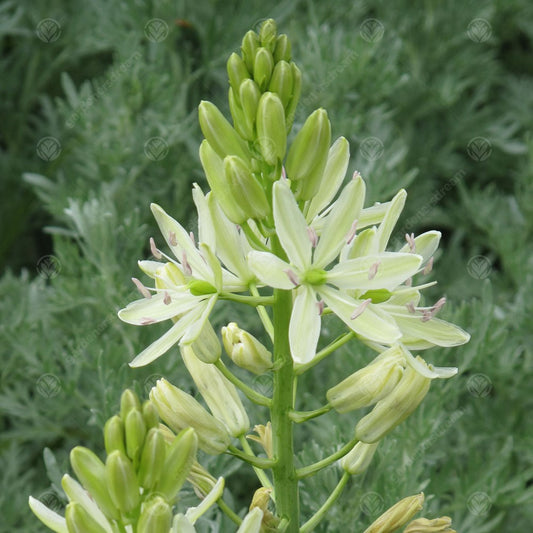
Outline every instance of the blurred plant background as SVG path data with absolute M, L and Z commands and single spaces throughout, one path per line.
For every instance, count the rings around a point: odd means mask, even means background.
M 335 136 L 346 135 L 352 147 L 350 174 L 357 168 L 367 180 L 370 202 L 388 200 L 402 186 L 410 193 L 396 240 L 399 247 L 405 233 L 439 229 L 444 235 L 432 278 L 440 281 L 431 296 L 449 298 L 442 316 L 460 324 L 472 334 L 471 343 L 457 349 L 428 351 L 428 361 L 461 369 L 456 379 L 434 384 L 420 410 L 381 444 L 374 464 L 362 478 L 355 478 L 319 532 L 362 531 L 377 515 L 400 498 L 424 489 L 427 499 L 425 516 L 450 515 L 458 532 L 530 532 L 533 521 L 533 434 L 531 421 L 533 248 L 533 4 L 525 0 L 448 0 L 441 2 L 330 1 L 200 0 L 105 2 L 12 0 L 0 3 L 0 206 L 1 226 L 0 253 L 0 379 L 0 497 L 1 531 L 44 531 L 26 504 L 30 493 L 59 510 L 63 504 L 59 476 L 68 469 L 68 451 L 78 443 L 102 451 L 102 423 L 117 410 L 121 391 L 131 385 L 143 398 L 160 375 L 191 391 L 176 351 L 146 368 L 131 370 L 126 363 L 165 329 L 130 327 L 116 319 L 116 311 L 135 296 L 129 277 L 139 275 L 136 259 L 149 257 L 148 237 L 158 235 L 148 207 L 154 200 L 192 229 L 194 220 L 190 191 L 193 181 L 206 188 L 197 153 L 201 137 L 197 121 L 197 104 L 207 98 L 223 108 L 227 93 L 225 61 L 249 28 L 256 28 L 264 18 L 273 17 L 293 42 L 293 57 L 305 76 L 295 131 L 315 107 L 328 109 Z M 326 389 L 367 361 L 370 353 L 351 343 L 304 378 L 299 388 L 302 408 L 318 408 Z M 297 433 L 302 461 L 315 461 L 352 436 L 356 418 L 330 414 Z M 227 476 L 228 498 L 242 511 L 255 485 L 254 476 L 224 456 L 207 463 L 214 474 Z M 302 490 L 304 516 L 321 504 L 335 484 L 339 473 L 333 468 L 307 482 Z M 256 316 L 228 314 L 222 308 L 214 320 L 218 328 L 233 319 L 254 331 Z M 202 522 L 203 531 L 229 531 L 214 513 Z M 336 334 L 337 323 L 325 321 L 324 340 Z M 254 385 L 269 388 L 267 377 Z

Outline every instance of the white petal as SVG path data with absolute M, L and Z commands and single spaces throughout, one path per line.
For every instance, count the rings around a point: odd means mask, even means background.
M 304 217 L 300 210 L 288 185 L 285 180 L 280 180 L 274 183 L 273 190 L 273 212 L 277 234 L 282 246 L 290 260 L 291 263 L 302 270 L 306 270 L 311 264 L 311 253 L 312 249 L 307 230 L 307 225 Z
M 320 334 L 321 323 L 321 319 L 314 290 L 307 286 L 301 286 L 296 291 L 296 297 L 294 301 L 289 328 L 289 339 L 292 357 L 296 363 L 305 364 L 312 360 L 316 354 L 316 348 Z
M 29 505 L 34 514 L 38 517 L 41 522 L 54 532 L 59 533 L 68 533 L 68 531 L 65 518 L 51 510 L 38 500 L 30 496 L 29 499 Z
M 369 290 L 376 289 L 383 289 L 392 290 L 417 272 L 422 260 L 421 256 L 414 254 L 403 254 L 392 252 L 384 252 L 376 255 L 347 260 L 336 265 L 332 270 L 327 273 L 327 281 L 340 288 Z M 378 264 L 376 273 L 373 277 L 369 276 L 370 268 Z
M 440 378 L 442 379 L 449 378 L 457 374 L 458 370 L 456 367 L 434 367 L 430 363 L 429 365 L 420 357 L 415 358 L 408 350 L 404 349 L 402 354 L 405 356 L 408 363 L 411 367 L 424 377 L 432 379 Z
M 378 245 L 377 228 L 375 227 L 365 229 L 356 235 L 352 242 L 344 247 L 341 253 L 340 259 L 343 261 L 347 259 L 353 259 L 367 255 L 377 254 L 379 246 Z
M 182 343 L 187 344 L 194 342 L 200 334 L 217 300 L 218 296 L 213 294 L 206 302 L 205 307 L 199 314 L 191 318 L 181 341 Z
M 418 236 L 414 239 L 415 245 L 415 253 L 422 256 L 423 260 L 422 264 L 426 263 L 434 254 L 438 248 L 441 236 L 441 232 L 433 230 L 424 233 Z M 409 244 L 405 244 L 398 252 L 409 252 L 410 250 Z
M 316 268 L 323 268 L 336 258 L 345 243 L 347 235 L 354 222 L 358 217 L 364 202 L 365 190 L 365 184 L 361 177 L 352 180 L 345 186 L 338 199 L 333 205 L 331 212 L 327 215 L 325 225 L 314 253 L 313 264 Z
M 259 533 L 261 529 L 262 522 L 263 516 L 263 511 L 259 507 L 255 507 L 250 511 L 248 512 L 239 528 L 236 533 Z
M 383 220 L 387 211 L 392 203 L 390 202 L 383 203 L 377 203 L 373 206 L 363 209 L 358 220 L 358 227 L 362 229 L 368 226 L 376 225 L 380 224 Z
M 285 271 L 292 269 L 290 265 L 273 254 L 266 252 L 253 251 L 248 254 L 248 263 L 251 269 L 261 282 L 269 286 L 276 288 L 288 290 L 294 288 L 294 284 L 290 280 Z
M 186 512 L 185 516 L 189 520 L 191 524 L 194 524 L 198 519 L 203 514 L 213 505 L 220 499 L 224 490 L 224 486 L 225 482 L 223 477 L 219 477 L 217 481 L 209 493 L 205 497 L 199 505 L 195 507 L 189 507 Z
M 362 302 L 361 300 L 356 300 L 337 290 L 323 285 L 317 292 L 337 316 L 342 320 L 354 331 L 363 337 L 372 341 L 388 345 L 393 343 L 400 338 L 401 334 L 393 319 L 387 320 L 383 319 L 374 312 L 371 305 L 358 317 L 352 320 L 351 317 L 354 311 Z
M 152 279 L 155 279 L 157 270 L 163 267 L 164 263 L 156 261 L 148 260 L 142 260 L 138 261 L 138 265 L 141 270 Z
M 185 515 L 180 513 L 175 515 L 172 523 L 172 527 L 169 533 L 196 533 L 196 529 Z
M 193 198 L 198 214 L 198 241 L 206 243 L 214 250 L 216 245 L 215 229 L 213 220 L 209 210 L 207 200 L 198 184 L 194 183 L 192 194 Z
M 218 292 L 222 291 L 222 282 L 223 278 L 221 265 L 215 254 L 213 250 L 207 243 L 201 242 L 199 246 L 202 256 L 205 260 L 209 266 L 213 274 L 213 279 L 214 285 Z
M 385 250 L 393 230 L 404 207 L 407 194 L 405 190 L 401 189 L 394 197 L 391 202 L 383 220 L 380 225 L 378 230 L 379 250 L 380 252 Z

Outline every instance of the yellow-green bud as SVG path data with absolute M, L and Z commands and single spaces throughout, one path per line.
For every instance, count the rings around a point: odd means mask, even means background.
M 196 296 L 212 294 L 216 293 L 217 289 L 212 285 L 208 281 L 194 279 L 187 284 L 188 288 L 191 294 Z
M 145 489 L 150 490 L 154 488 L 159 480 L 163 471 L 165 459 L 166 447 L 165 439 L 162 432 L 157 428 L 153 427 L 148 433 L 142 452 L 138 473 L 139 484 Z
M 235 130 L 216 106 L 212 103 L 208 101 L 202 101 L 199 106 L 199 120 L 201 129 L 206 139 L 218 155 L 223 158 L 229 155 L 236 155 L 247 161 L 249 160 L 249 153 L 244 141 Z
M 248 218 L 262 219 L 268 215 L 270 211 L 270 207 L 264 189 L 252 173 L 246 162 L 237 156 L 227 156 L 224 160 L 224 174 L 226 178 L 226 182 L 235 202 L 238 203 Z
M 256 52 L 254 63 L 253 78 L 259 87 L 261 91 L 265 91 L 268 86 L 274 67 L 274 61 L 272 53 L 270 50 L 264 47 L 259 47 Z
M 125 389 L 121 396 L 120 411 L 120 416 L 124 422 L 126 419 L 127 415 L 131 409 L 141 409 L 140 401 L 136 393 L 130 389 Z
M 366 529 L 364 533 L 392 533 L 402 526 L 414 516 L 418 511 L 422 509 L 424 501 L 424 494 L 422 493 L 405 498 L 401 500 L 382 514 L 370 527 Z
M 81 483 L 106 516 L 115 519 L 119 517 L 119 513 L 110 496 L 106 483 L 105 465 L 92 451 L 85 447 L 77 446 L 70 451 L 70 462 L 75 473 Z M 121 452 L 111 452 L 115 454 Z
M 192 348 L 196 356 L 204 363 L 215 363 L 220 358 L 222 351 L 221 345 L 217 335 L 210 322 L 207 320 L 199 336 L 191 345 Z
M 362 442 L 358 442 L 351 451 L 340 460 L 340 465 L 344 470 L 352 475 L 357 475 L 366 471 L 371 462 L 379 443 L 367 444 Z
M 287 139 L 286 134 L 285 114 L 283 104 L 278 95 L 272 92 L 265 92 L 261 97 L 259 103 L 256 122 L 257 132 L 257 139 L 260 151 L 265 161 L 271 165 L 276 165 L 280 159 L 282 161 L 285 155 Z
M 246 130 L 254 131 L 258 105 L 260 100 L 261 92 L 255 81 L 251 80 L 246 80 L 240 85 L 239 93 L 241 105 L 246 123 Z
M 421 402 L 429 390 L 431 379 L 423 376 L 408 365 L 400 381 L 391 393 L 377 403 L 371 412 L 361 419 L 356 426 L 356 436 L 361 442 L 372 443 L 378 441 L 402 422 L 412 413 Z
M 124 424 L 120 416 L 116 415 L 108 419 L 104 427 L 104 440 L 106 453 L 108 454 L 115 450 L 119 450 L 125 453 L 125 443 Z
M 174 441 L 168 450 L 161 476 L 156 489 L 169 503 L 172 503 L 185 481 L 188 475 L 196 456 L 198 444 L 198 438 L 193 428 L 190 427 L 183 430 L 176 436 Z
M 113 451 L 107 458 L 105 468 L 106 481 L 113 504 L 124 513 L 130 513 L 136 508 L 140 501 L 140 488 L 132 462 L 123 454 L 118 451 Z
M 152 428 L 157 428 L 159 424 L 159 418 L 156 407 L 150 400 L 146 400 L 143 404 L 142 409 L 142 413 L 146 428 L 148 431 Z
M 145 438 L 147 429 L 141 411 L 137 409 L 134 409 L 129 412 L 126 418 L 125 424 L 126 446 L 126 455 L 136 464 L 139 458 Z
M 395 346 L 385 351 L 372 363 L 354 373 L 327 391 L 326 397 L 335 410 L 341 413 L 347 412 L 374 404 L 389 394 L 398 383 L 403 373 L 403 367 L 405 360 L 401 347 Z
M 456 531 L 450 528 L 452 521 L 450 517 L 444 516 L 432 520 L 424 518 L 420 518 L 413 521 L 408 524 L 403 533 L 456 533 Z
M 237 324 L 233 322 L 222 328 L 222 338 L 225 349 L 228 355 L 236 365 L 257 374 L 262 374 L 272 368 L 272 355 L 263 344 L 252 335 L 246 331 L 239 328 Z
M 241 46 L 241 50 L 243 59 L 248 70 L 251 74 L 253 71 L 254 63 L 256 51 L 260 44 L 259 36 L 253 31 L 249 30 L 243 38 Z
M 289 63 L 291 66 L 293 83 L 292 94 L 290 101 L 286 109 L 286 113 L 287 133 L 291 130 L 293 124 L 297 106 L 300 98 L 301 93 L 302 81 L 302 77 L 301 72 L 294 62 Z
M 250 78 L 250 74 L 244 62 L 240 56 L 236 53 L 232 53 L 229 58 L 227 62 L 227 71 L 231 88 L 233 88 L 236 95 L 238 95 L 240 86 L 243 81 Z
M 286 34 L 282 34 L 277 37 L 274 52 L 274 59 L 276 63 L 283 60 L 283 61 L 290 62 L 291 58 L 291 42 Z
M 106 533 L 106 530 L 86 511 L 80 503 L 76 502 L 72 502 L 67 505 L 65 512 L 66 525 L 69 533 Z
M 282 102 L 284 109 L 287 109 L 293 93 L 293 72 L 291 66 L 287 62 L 282 60 L 275 65 L 269 85 L 269 91 L 277 94 Z
M 230 87 L 228 94 L 229 106 L 235 129 L 240 136 L 250 141 L 254 140 L 254 133 L 253 124 L 250 124 L 239 102 L 234 89 Z
M 274 19 L 266 19 L 261 25 L 259 33 L 259 37 L 261 46 L 268 48 L 272 52 L 274 49 L 276 43 L 277 33 L 277 28 Z
M 309 200 L 315 195 L 320 186 L 321 180 L 327 161 L 330 146 L 331 134 L 331 127 L 326 110 L 318 109 L 309 116 L 294 140 L 288 153 L 286 164 L 287 177 L 293 181 L 297 181 L 297 195 L 300 200 Z
M 224 452 L 230 444 L 230 436 L 225 426 L 201 406 L 193 397 L 171 384 L 166 379 L 160 379 L 150 393 L 150 398 L 156 406 L 161 418 L 173 431 L 178 432 L 187 427 L 193 427 L 198 437 L 199 448 L 209 454 L 216 455 Z
M 241 224 L 246 221 L 248 217 L 241 208 L 235 199 L 227 186 L 224 171 L 224 165 L 223 161 L 213 149 L 206 139 L 201 143 L 199 153 L 201 162 L 210 187 L 220 206 L 230 221 L 236 224 Z
M 232 436 L 236 437 L 245 433 L 249 428 L 250 423 L 246 412 L 235 387 L 214 365 L 204 363 L 197 358 L 191 346 L 183 345 L 181 349 L 182 358 L 199 391 L 215 417 L 224 423 Z
M 137 533 L 169 533 L 172 519 L 172 512 L 170 507 L 160 496 L 156 496 L 144 504 L 137 524 Z

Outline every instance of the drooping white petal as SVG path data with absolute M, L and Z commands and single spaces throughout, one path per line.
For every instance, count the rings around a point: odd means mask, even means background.
M 332 311 L 355 332 L 365 338 L 378 343 L 389 345 L 393 343 L 400 338 L 401 333 L 392 319 L 386 320 L 373 311 L 372 305 L 368 306 L 364 312 L 355 319 L 350 319 L 354 311 L 363 302 L 360 300 L 356 300 L 337 290 L 326 286 L 321 286 L 317 291 Z
M 216 245 L 215 228 L 215 222 L 212 218 L 208 205 L 207 200 L 198 184 L 194 183 L 192 194 L 193 198 L 198 214 L 198 241 L 206 243 L 214 250 Z
M 406 190 L 401 189 L 391 201 L 383 220 L 379 226 L 378 233 L 379 250 L 380 252 L 385 250 L 393 230 L 404 207 L 407 195 Z
M 425 264 L 434 254 L 438 248 L 441 236 L 441 232 L 433 230 L 424 233 L 418 236 L 414 239 L 415 247 L 415 253 L 422 256 L 423 258 L 422 264 Z M 409 243 L 407 243 L 398 251 L 406 253 L 410 251 Z
M 59 533 L 68 533 L 68 530 L 65 518 L 51 510 L 38 500 L 29 495 L 29 505 L 34 514 L 38 517 L 41 522 L 54 532 Z
M 199 505 L 195 507 L 189 507 L 186 512 L 185 516 L 189 520 L 191 524 L 194 524 L 198 519 L 201 516 L 212 506 L 219 500 L 222 495 L 224 488 L 225 481 L 223 477 L 219 477 L 217 481 L 209 493 L 205 497 Z
M 404 349 L 404 355 L 409 365 L 421 375 L 427 378 L 434 379 L 438 378 L 443 379 L 449 378 L 457 374 L 458 370 L 456 367 L 435 367 L 431 364 L 427 364 L 420 356 L 416 358 L 407 350 Z
M 321 320 L 315 294 L 313 289 L 307 286 L 302 286 L 297 289 L 290 321 L 289 330 L 289 339 L 292 357 L 296 363 L 304 364 L 312 360 L 316 353 L 316 348 L 320 334 Z
M 287 275 L 287 271 L 291 269 L 290 265 L 273 254 L 267 252 L 251 251 L 248 255 L 248 263 L 251 269 L 261 282 L 271 287 L 288 290 L 294 288 L 294 285 Z
M 236 533 L 259 533 L 261 529 L 263 516 L 263 511 L 259 507 L 255 507 L 250 511 L 248 512 Z
M 381 289 L 392 290 L 417 272 L 422 260 L 421 256 L 414 254 L 403 254 L 391 252 L 382 252 L 384 253 L 347 260 L 339 263 L 327 273 L 327 281 L 342 289 L 360 289 L 364 290 Z
M 172 523 L 172 527 L 169 533 L 196 533 L 196 529 L 186 516 L 180 513 L 175 515 Z
M 308 237 L 306 221 L 298 206 L 290 189 L 288 184 L 284 180 L 280 180 L 274 183 L 273 190 L 273 214 L 278 237 L 291 263 L 303 271 L 310 266 L 312 246 Z
M 191 316 L 189 321 L 187 319 L 188 325 L 180 342 L 185 344 L 189 344 L 193 342 L 197 339 L 205 325 L 216 302 L 218 297 L 217 295 L 212 295 L 209 299 L 205 301 L 205 306 L 199 314 L 195 316 Z
M 358 177 L 346 185 L 337 201 L 333 204 L 333 208 L 327 216 L 326 221 L 313 257 L 313 266 L 317 268 L 323 268 L 336 258 L 345 243 L 347 235 L 352 225 L 359 215 L 364 202 L 365 190 L 365 185 L 363 179 Z

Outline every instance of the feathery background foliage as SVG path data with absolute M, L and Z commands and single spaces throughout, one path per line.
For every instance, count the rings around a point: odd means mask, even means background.
M 102 423 L 117 410 L 121 391 L 131 385 L 143 398 L 161 374 L 187 390 L 192 390 L 175 351 L 144 369 L 131 370 L 126 363 L 164 329 L 130 327 L 116 319 L 116 311 L 134 296 L 129 276 L 138 275 L 136 259 L 149 257 L 148 237 L 158 233 L 148 208 L 153 200 L 191 228 L 195 222 L 190 193 L 193 181 L 206 188 L 197 153 L 201 139 L 196 108 L 201 99 L 211 99 L 227 113 L 226 60 L 249 28 L 272 16 L 293 42 L 293 56 L 305 76 L 295 131 L 314 108 L 327 108 L 335 136 L 345 135 L 351 143 L 350 175 L 357 168 L 367 180 L 370 202 L 388 200 L 401 187 L 408 188 L 408 201 L 396 238 L 399 246 L 405 232 L 439 229 L 444 235 L 432 278 L 440 281 L 430 296 L 449 298 L 443 315 L 471 332 L 472 342 L 454 350 L 434 349 L 427 353 L 428 362 L 461 369 L 457 378 L 434 385 L 420 409 L 381 444 L 374 464 L 362 478 L 353 478 L 339 504 L 317 531 L 362 531 L 381 511 L 402 497 L 424 489 L 427 499 L 425 516 L 451 515 L 458 532 L 530 531 L 533 520 L 533 433 L 527 415 L 531 413 L 533 250 L 533 4 L 525 0 L 447 0 L 443 2 L 373 1 L 347 2 L 230 0 L 95 2 L 56 0 L 44 3 L 5 1 L 0 6 L 0 112 L 0 211 L 2 218 L 0 298 L 0 472 L 0 531 L 44 531 L 26 504 L 30 493 L 61 509 L 60 473 L 68 470 L 68 451 L 78 443 L 102 451 Z M 302 408 L 317 408 L 325 390 L 368 360 L 368 352 L 351 343 L 303 378 L 299 390 Z M 352 436 L 355 416 L 333 414 L 305 425 L 297 434 L 301 461 L 315 461 Z M 209 459 L 208 467 L 217 475 L 226 475 L 229 498 L 242 511 L 255 484 L 254 477 L 225 457 Z M 335 484 L 339 472 L 332 467 L 302 488 L 303 515 L 321 504 Z M 237 319 L 241 327 L 257 328 L 256 318 L 233 308 L 217 312 L 215 326 Z M 201 521 L 204 531 L 227 531 L 227 523 L 214 513 Z M 337 323 L 325 321 L 324 340 L 335 335 Z M 268 377 L 254 384 L 268 389 Z

